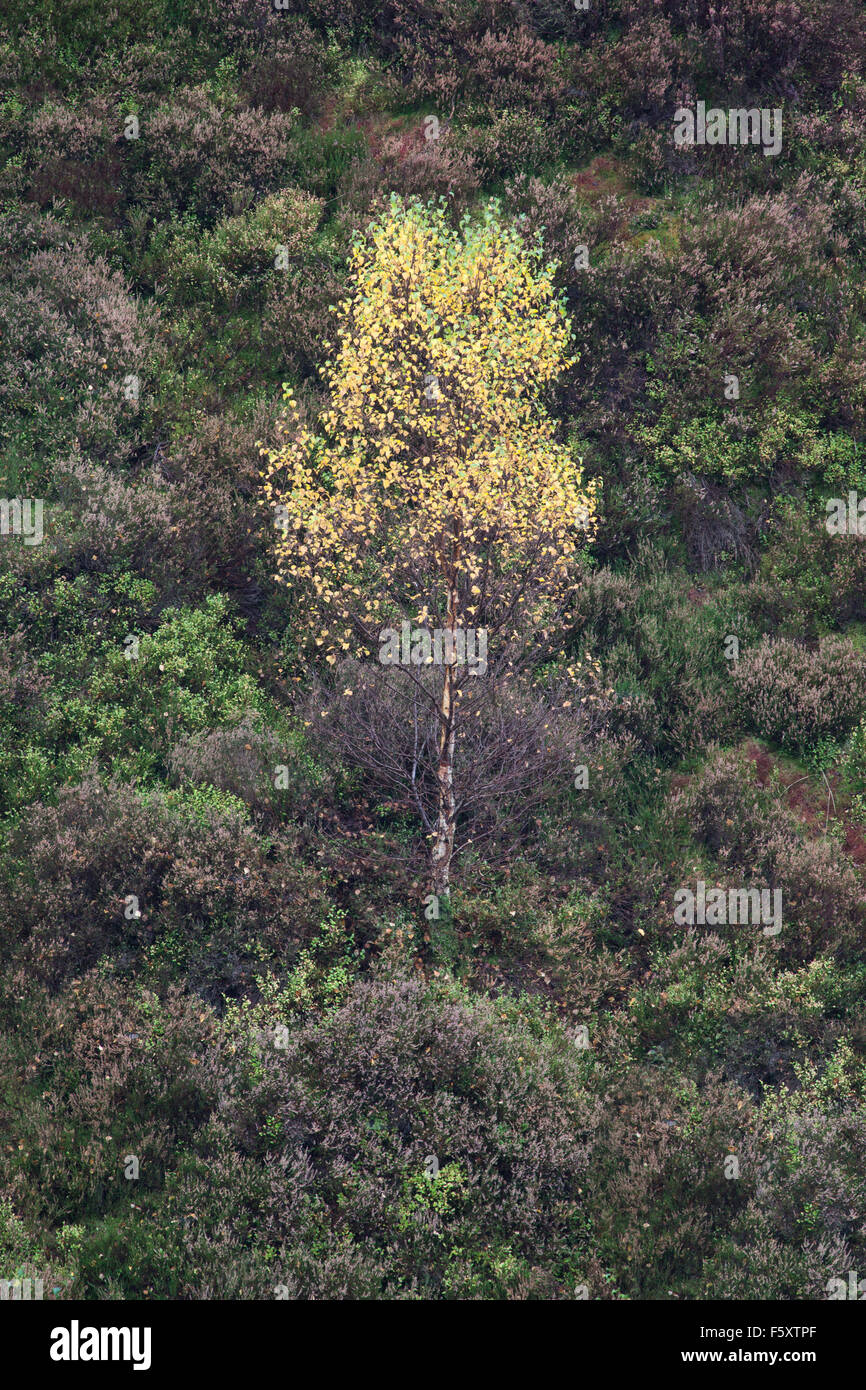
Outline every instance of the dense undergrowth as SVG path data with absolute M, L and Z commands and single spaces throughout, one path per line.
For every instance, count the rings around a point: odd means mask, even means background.
M 662 0 L 550 0 L 342 1 L 190 0 L 7 0 L 0 58 L 0 492 L 44 501 L 44 540 L 0 537 L 0 815 L 0 1279 L 37 1274 L 56 1298 L 676 1299 L 826 1298 L 828 1281 L 866 1267 L 866 639 L 866 539 L 827 531 L 826 500 L 866 492 L 866 87 L 864 7 L 855 0 Z M 577 357 L 547 394 L 547 408 L 598 489 L 598 515 L 558 658 L 579 668 L 582 695 L 556 716 L 589 775 L 583 787 L 546 763 L 510 796 L 484 799 L 486 725 L 471 748 L 482 784 L 460 828 L 450 910 L 428 914 L 424 830 L 399 779 L 358 751 L 369 730 L 401 728 L 401 713 L 373 690 L 364 715 L 321 713 L 346 692 L 302 644 L 296 595 L 275 576 L 271 520 L 260 504 L 260 453 L 287 429 L 286 382 L 305 424 L 325 406 L 322 373 L 356 238 L 392 196 L 440 201 L 453 227 L 495 197 L 500 217 L 542 248 L 573 331 Z M 695 102 L 783 110 L 783 149 L 674 146 L 673 109 Z M 782 892 L 784 928 L 676 922 L 676 892 L 696 886 Z M 509 714 L 511 735 L 529 744 L 553 706 L 543 692 Z

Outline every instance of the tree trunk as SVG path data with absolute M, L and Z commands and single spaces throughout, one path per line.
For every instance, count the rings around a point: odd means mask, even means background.
M 455 635 L 457 598 L 456 587 L 452 584 L 449 594 L 448 626 L 451 636 L 450 649 L 446 658 L 439 714 L 440 719 L 437 772 L 438 792 L 438 815 L 431 854 L 432 892 L 439 897 L 450 898 L 450 865 L 453 852 L 455 835 L 455 805 L 453 779 L 453 765 L 455 741 L 455 729 L 454 725 L 457 653 Z

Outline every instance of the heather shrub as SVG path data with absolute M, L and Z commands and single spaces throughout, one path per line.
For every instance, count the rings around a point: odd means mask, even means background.
M 9 220 L 0 232 L 0 249 L 14 256 L 24 237 L 34 236 L 29 246 L 22 247 L 14 272 L 0 288 L 0 333 L 4 347 L 0 369 L 0 447 L 23 495 L 44 495 L 46 462 L 61 449 L 77 446 L 99 458 L 121 460 L 130 457 L 139 429 L 146 426 L 149 415 L 148 395 L 161 355 L 156 345 L 159 312 L 132 297 L 122 275 L 110 268 L 103 257 L 92 253 L 85 235 L 70 236 L 51 221 Z M 131 396 L 126 383 L 132 376 L 139 379 L 138 399 Z
M 600 566 L 592 569 L 576 593 L 572 607 L 574 614 L 574 629 L 590 650 L 598 651 L 605 648 L 620 637 L 626 625 L 632 621 L 632 614 L 639 601 L 636 583 L 631 577 Z
M 491 10 L 502 7 L 487 4 L 477 5 L 465 0 L 446 0 L 436 7 L 435 14 L 420 11 L 410 0 L 392 0 L 378 9 L 374 30 L 376 47 L 385 64 L 386 78 L 394 98 L 414 102 L 431 101 L 446 114 L 452 114 L 466 83 L 471 42 L 479 40 L 490 26 Z
M 864 1199 L 862 1163 L 858 1160 L 865 1139 L 862 1112 L 862 1066 L 843 1043 L 823 1065 L 810 1060 L 795 1064 L 796 1083 L 769 1093 L 744 1136 L 738 1158 L 748 1186 L 748 1199 L 706 1263 L 704 1288 L 708 1297 L 760 1299 L 826 1299 L 832 1296 L 830 1280 L 841 1279 L 847 1290 L 849 1272 L 863 1266 L 865 1233 L 860 1215 Z
M 578 886 L 553 905 L 545 900 L 544 886 L 516 865 L 509 872 L 507 882 L 486 891 L 476 890 L 470 880 L 456 897 L 453 910 L 456 930 L 470 939 L 474 952 L 483 941 L 488 951 L 531 970 L 550 988 L 576 1025 L 588 1021 L 610 997 L 622 992 L 628 980 L 628 963 L 624 951 L 611 951 L 604 942 L 609 908 L 603 891 L 592 893 Z M 597 798 L 599 775 L 606 769 L 592 761 L 590 786 Z M 580 821 L 580 832 L 585 832 L 585 812 Z M 581 792 L 581 806 L 589 794 Z
M 110 98 L 94 97 L 75 107 L 48 102 L 36 112 L 26 133 L 27 189 L 29 197 L 43 207 L 50 206 L 56 198 L 67 198 L 86 213 L 117 214 L 123 202 L 123 168 L 119 143 L 124 127 L 123 115 Z
M 581 434 L 588 439 L 603 439 L 610 445 L 624 445 L 633 430 L 623 419 L 647 390 L 647 362 L 661 331 L 659 326 L 678 320 L 680 289 L 671 273 L 669 260 L 658 243 L 652 239 L 643 246 L 615 245 L 602 261 L 590 246 L 589 268 L 570 276 L 569 301 L 575 335 L 581 350 L 580 360 L 562 386 L 560 412 L 581 418 Z M 565 267 L 573 266 L 574 252 Z
M 762 736 L 791 749 L 802 750 L 822 739 L 842 739 L 850 732 L 863 712 L 866 701 L 866 655 L 844 637 L 822 637 L 815 651 L 789 639 L 765 637 L 759 646 L 743 653 L 732 669 L 732 686 L 745 720 Z
M 848 237 L 853 251 L 858 255 L 863 249 L 863 212 L 866 193 L 860 159 L 866 125 L 866 86 L 862 78 L 849 73 L 842 80 L 837 99 L 840 103 L 832 113 L 814 109 L 790 114 L 787 156 L 793 168 L 807 170 L 820 181 L 827 201 L 832 205 L 838 229 Z
M 526 13 L 526 22 L 543 38 L 549 42 L 563 40 L 574 42 L 579 44 L 621 18 L 622 6 L 621 0 L 596 0 L 585 10 L 576 10 L 573 0 L 532 0 L 520 7 Z
M 762 1103 L 753 1105 L 738 1087 L 709 1074 L 700 1086 L 678 1081 L 675 1092 L 654 1069 L 640 1069 L 617 1090 L 610 1128 L 599 1137 L 590 1191 L 601 1260 L 611 1272 L 622 1295 L 651 1298 L 678 1293 L 680 1297 L 789 1299 L 827 1298 L 827 1280 L 856 1267 L 864 1236 L 859 1218 L 862 1178 L 855 1156 L 862 1139 L 858 1102 L 862 1089 L 862 1068 L 843 1044 L 825 1065 L 795 1061 L 791 1083 L 766 1092 Z M 736 1178 L 727 1176 L 736 1160 Z
M 565 89 L 564 73 L 556 47 L 539 38 L 522 22 L 515 24 L 507 5 L 472 6 L 457 2 L 437 7 L 437 25 L 418 23 L 419 15 L 401 2 L 394 5 L 396 27 L 389 36 L 389 45 L 396 61 L 389 75 L 392 90 L 400 101 L 433 102 L 436 110 L 451 116 L 458 102 L 480 102 L 490 111 L 521 107 L 553 113 Z
M 253 715 L 248 714 L 234 727 L 189 735 L 173 746 L 168 759 L 171 773 L 178 782 L 204 783 L 217 787 L 258 808 L 267 805 L 271 800 L 274 767 L 280 760 L 282 749 L 280 741 L 270 730 L 261 728 Z
M 87 683 L 95 672 L 70 654 L 71 633 L 87 642 L 91 660 L 100 665 L 114 643 L 122 652 L 131 638 L 153 628 L 164 608 L 201 603 L 216 587 L 248 618 L 258 613 L 264 598 L 254 559 L 261 526 L 243 498 L 244 477 L 241 465 L 245 453 L 252 469 L 257 461 L 255 419 L 242 426 L 226 421 L 222 430 L 206 419 L 200 439 L 185 439 L 158 466 L 141 468 L 137 476 L 120 476 L 95 463 L 87 463 L 78 451 L 56 463 L 51 471 L 50 498 L 45 505 L 43 544 L 30 547 L 3 542 L 2 560 L 9 591 L 9 612 L 26 613 L 33 640 L 65 648 L 68 666 Z M 234 478 L 207 477 L 203 464 L 213 462 L 216 473 L 222 449 L 238 445 Z M 143 596 L 130 606 L 123 585 Z M 200 465 L 197 472 L 182 470 L 187 458 Z M 69 687 L 61 665 L 53 674 Z M 77 610 L 91 605 L 90 621 Z M 270 418 L 266 409 L 257 418 Z
M 243 501 L 241 459 L 235 459 L 235 475 L 227 479 L 211 479 L 202 471 L 184 471 L 182 463 L 191 457 L 199 463 L 215 439 L 235 442 L 250 455 L 254 452 L 250 429 L 235 428 L 227 421 L 222 432 L 206 419 L 199 439 L 182 441 L 156 466 L 142 468 L 135 480 L 120 478 L 97 465 L 87 464 L 76 454 L 54 467 L 54 486 L 58 500 L 51 508 L 53 523 L 50 544 L 38 548 L 38 558 L 28 561 L 27 569 L 32 578 L 44 567 L 72 576 L 93 571 L 93 554 L 103 556 L 107 567 L 154 578 L 155 613 L 166 607 L 199 602 L 215 588 L 237 603 L 242 614 L 255 610 L 262 595 L 253 569 L 253 519 Z
M 636 436 L 664 475 L 699 472 L 734 482 L 789 467 L 793 458 L 803 470 L 822 466 L 821 432 L 861 426 L 865 397 L 852 365 L 861 361 L 851 288 L 834 267 L 830 245 L 842 246 L 833 233 L 831 209 L 818 197 L 811 181 L 805 177 L 788 193 L 753 197 L 737 209 L 706 206 L 701 217 L 684 224 L 669 268 L 675 279 L 674 314 L 647 357 L 653 419 L 637 427 Z M 727 406 L 725 392 L 731 374 L 737 377 L 739 397 Z M 846 388 L 840 395 L 834 387 L 840 372 L 846 376 Z
M 338 73 L 334 49 L 326 45 L 303 18 L 282 14 L 246 0 L 221 0 L 228 21 L 234 20 L 234 28 L 243 47 L 243 71 L 240 88 L 250 107 L 266 111 L 299 112 L 307 119 L 319 114 Z
M 861 949 L 866 921 L 866 892 L 861 878 L 836 839 L 802 840 L 783 835 L 768 838 L 765 852 L 774 882 L 782 890 L 783 918 L 780 946 L 783 957 L 798 960 L 810 960 L 821 952 L 838 952 L 846 956 Z
M 3 645 L 6 662 L 0 675 L 0 719 L 6 737 L 0 738 L 0 746 L 7 757 L 9 745 L 31 730 L 42 703 L 43 693 L 48 683 L 48 677 L 39 670 L 27 632 L 20 626 L 3 635 Z
M 819 7 L 792 0 L 746 0 L 741 4 L 710 5 L 689 0 L 672 0 L 664 6 L 673 23 L 687 34 L 693 47 L 696 68 L 730 89 L 751 91 L 760 90 L 773 80 L 788 79 L 800 72 L 816 84 L 832 86 L 849 66 L 862 64 L 862 49 L 858 39 L 861 15 L 852 0 L 833 0 Z M 643 2 L 633 9 L 649 8 Z
M 39 17 L 41 21 L 37 35 L 32 33 L 33 11 L 23 0 L 10 0 L 6 14 L 11 32 L 37 48 L 47 50 L 49 58 L 57 57 L 59 71 L 49 73 L 57 80 L 71 81 L 76 74 L 80 74 L 79 62 L 84 55 L 109 54 L 136 42 L 146 33 L 152 41 L 155 35 L 179 26 L 184 33 L 194 10 L 187 2 L 172 6 L 161 0 L 117 0 L 108 11 L 96 0 L 77 0 L 69 4 L 46 5 Z
M 5 954 L 20 944 L 36 976 L 56 986 L 69 976 L 91 968 L 110 946 L 116 954 L 143 949 L 149 929 L 148 904 L 155 901 L 157 884 L 167 872 L 173 854 L 157 817 L 150 816 L 134 791 L 105 790 L 94 780 L 73 789 L 60 789 L 57 807 L 36 807 L 28 826 L 11 837 L 9 848 L 11 863 L 18 863 L 21 875 L 17 894 L 5 901 L 8 933 Z M 68 875 L 63 870 L 76 864 L 80 866 Z M 130 916 L 125 916 L 128 895 Z M 38 896 L 32 893 L 38 882 Z
M 600 568 L 592 574 L 577 601 L 575 650 L 600 655 L 605 683 L 615 691 L 622 724 L 648 746 L 674 750 L 680 755 L 692 752 L 713 739 L 724 740 L 734 737 L 739 725 L 729 694 L 725 641 L 729 633 L 739 634 L 744 641 L 757 634 L 735 595 L 698 596 L 688 575 L 664 568 L 664 562 L 641 543 L 643 574 L 624 579 Z
M 288 846 L 272 847 L 269 861 L 259 840 L 231 803 L 140 793 L 115 783 L 106 787 L 93 777 L 76 787 L 59 789 L 56 806 L 37 806 L 10 834 L 4 873 L 7 883 L 2 912 L 5 958 L 13 957 L 53 990 L 106 958 L 121 972 L 145 968 L 155 982 L 183 978 L 185 989 L 220 1006 L 224 995 L 238 996 L 252 988 L 256 976 L 269 961 L 281 968 L 297 952 L 320 901 L 314 878 L 299 864 L 291 865 Z
M 676 104 L 673 99 L 687 63 L 686 50 L 681 38 L 675 34 L 669 17 L 655 10 L 629 14 L 630 22 L 612 43 L 605 38 L 573 51 L 572 75 L 574 82 L 590 96 L 589 109 L 594 97 L 600 120 L 612 136 L 617 134 L 622 112 L 645 121 L 659 121 Z
M 564 16 L 565 4 L 545 0 L 533 7 L 533 27 L 546 38 L 572 37 L 572 78 L 587 95 L 587 103 L 608 136 L 635 148 L 635 121 L 660 123 L 663 141 L 671 145 L 665 123 L 683 91 L 728 93 L 750 103 L 778 95 L 778 83 L 800 82 L 827 90 L 837 87 L 846 72 L 862 70 L 858 9 L 853 0 L 818 7 L 781 0 L 749 0 L 743 4 L 714 5 L 683 0 L 658 5 L 651 0 L 635 0 L 631 3 L 591 5 L 587 14 Z M 723 159 L 729 152 L 715 149 L 712 154 Z
M 195 576 L 191 552 L 181 559 L 175 548 L 181 501 L 178 489 L 171 486 L 157 468 L 143 468 L 135 480 L 113 473 L 100 464 L 88 462 L 77 449 L 54 465 L 50 486 L 55 499 L 48 505 L 51 522 L 42 545 L 27 553 L 10 552 L 9 562 L 33 588 L 49 584 L 59 576 L 68 581 L 93 574 L 97 555 L 107 571 L 153 575 L 157 583 L 150 587 L 158 605 L 176 602 L 200 590 L 202 575 Z
M 299 811 L 308 801 L 322 774 L 306 751 L 304 740 L 296 730 L 281 738 L 252 713 L 248 713 L 234 726 L 187 735 L 172 747 L 168 759 L 169 772 L 178 784 L 209 785 L 232 795 L 255 811 L 273 814 Z
M 567 237 L 558 254 L 563 267 L 560 283 L 567 294 L 581 357 L 560 390 L 560 411 L 566 418 L 581 417 L 581 436 L 632 463 L 639 461 L 659 483 L 696 476 L 699 485 L 743 486 L 759 476 L 832 475 L 848 450 L 843 436 L 862 434 L 866 376 L 858 328 L 858 295 L 843 269 L 845 242 L 834 230 L 832 210 L 812 178 L 805 176 L 783 193 L 756 195 L 734 204 L 704 194 L 646 240 L 625 236 L 625 209 L 610 206 L 597 226 L 579 227 L 583 243 L 590 249 L 587 269 L 572 271 L 576 231 L 567 260 Z M 711 549 L 721 551 L 731 519 L 721 516 L 720 539 Z M 725 399 L 731 376 L 737 377 L 738 399 Z
M 160 470 L 176 485 L 186 485 L 192 495 L 206 491 L 237 492 L 243 497 L 250 497 L 258 485 L 260 461 L 257 441 L 267 438 L 277 430 L 284 411 L 282 399 L 260 396 L 251 402 L 245 402 L 243 412 L 231 413 L 223 409 L 199 414 L 192 427 L 178 426 L 161 459 Z
M 759 784 L 755 764 L 740 750 L 724 753 L 711 747 L 707 761 L 696 775 L 671 795 L 671 811 L 685 816 L 695 841 L 704 846 L 726 866 L 741 866 L 756 859 L 758 846 L 774 826 L 779 825 L 793 832 L 792 814 Z
M 533 111 L 508 110 L 483 118 L 483 124 L 468 124 L 460 128 L 457 137 L 458 150 L 471 160 L 485 183 L 523 172 L 533 171 L 550 162 L 557 155 L 559 146 L 554 134 Z
M 815 626 L 818 621 L 835 624 L 866 617 L 866 545 L 859 536 L 830 535 L 826 528 L 827 510 L 783 498 L 779 501 L 769 522 L 766 548 L 761 558 L 758 576 L 763 586 L 761 595 L 768 629 L 788 635 L 817 638 Z M 852 468 L 842 479 L 837 475 L 827 477 L 826 490 L 834 495 L 847 497 L 848 486 L 858 487 L 860 473 Z
M 219 107 L 202 87 L 189 87 L 146 118 L 138 141 L 131 141 L 129 194 L 142 204 L 164 216 L 166 207 L 192 211 L 207 225 L 226 214 L 243 212 L 257 199 L 276 190 L 284 181 L 293 117 L 281 111 Z
M 344 280 L 328 262 L 316 261 L 272 277 L 262 313 L 262 340 L 265 347 L 277 356 L 284 370 L 297 377 L 315 378 L 326 356 L 326 347 L 333 324 L 331 311 L 344 287 Z
M 784 803 L 781 786 L 760 787 L 755 765 L 741 753 L 715 754 L 696 777 L 670 797 L 672 814 L 685 816 L 695 842 L 711 852 L 726 880 L 725 887 L 768 887 L 782 890 L 782 931 L 772 942 L 784 960 L 809 961 L 822 952 L 848 952 L 857 946 L 865 919 L 866 895 L 857 873 L 835 838 L 806 839 L 792 811 Z M 743 926 L 732 924 L 712 928 L 721 936 L 736 940 Z
M 710 1072 L 700 1084 L 679 1075 L 675 1084 L 653 1067 L 636 1065 L 614 1086 L 607 1122 L 596 1143 L 588 1193 L 592 1209 L 600 1262 L 611 1273 L 617 1297 L 663 1298 L 676 1289 L 680 1296 L 699 1297 L 702 1264 L 746 1200 L 743 1184 L 726 1179 L 724 1162 L 748 1121 L 740 1089 Z
M 535 37 L 525 28 L 500 32 L 488 31 L 467 45 L 466 97 L 472 102 L 481 102 L 492 111 L 505 111 L 524 108 L 553 115 L 564 93 L 566 84 L 556 48 Z
M 142 1203 L 163 1187 L 166 1170 L 175 1166 L 180 1153 L 213 1110 L 219 1096 L 220 1069 L 214 1065 L 215 1015 L 198 1000 L 187 999 L 176 989 L 169 989 L 163 1002 L 143 989 L 132 991 L 103 971 L 90 971 L 60 996 L 32 992 L 23 1019 L 33 1054 L 63 1059 L 44 1066 L 39 1101 L 20 1095 L 16 1123 L 23 1142 L 19 1151 L 2 1163 L 10 1189 L 35 1217 L 60 1224 L 128 1210 L 130 1202 Z M 124 1175 L 131 1155 L 138 1161 L 138 1174 L 132 1182 Z
M 235 1297 L 262 1297 L 276 1284 L 287 1284 L 290 1297 L 442 1298 L 568 1296 L 588 1256 L 576 1234 L 596 1107 L 583 1095 L 573 1051 L 538 1037 L 515 1016 L 504 1026 L 493 1006 L 408 979 L 357 984 L 346 1004 L 318 1025 L 293 1029 L 285 1049 L 273 1046 L 273 1026 L 259 1036 L 261 1076 L 249 1095 L 227 1098 L 214 1144 L 226 1174 L 231 1150 L 240 1179 L 227 1203 L 228 1185 L 220 1174 L 224 1218 L 219 1242 L 202 1232 L 192 1245 L 184 1267 L 186 1294 L 201 1298 L 231 1288 Z M 212 1180 L 199 1162 L 179 1186 L 184 1199 L 215 1211 Z M 269 1260 L 247 1261 L 239 1246 L 255 1209 L 255 1242 L 275 1251 Z M 269 1195 L 265 1212 L 252 1199 L 259 1173 Z
M 506 182 L 503 192 L 503 207 L 506 215 L 514 220 L 529 244 L 541 240 L 547 261 L 557 266 L 556 287 L 567 292 L 575 286 L 574 260 L 577 246 L 586 244 L 591 258 L 600 238 L 596 220 L 588 214 L 573 183 L 561 176 L 546 181 L 525 172 Z
M 732 892 L 770 893 L 760 909 L 764 916 L 758 919 L 759 902 L 757 898 L 748 922 L 734 920 L 697 927 L 699 931 L 716 933 L 722 941 L 739 949 L 745 944 L 771 942 L 771 949 L 783 965 L 795 967 L 823 959 L 849 960 L 858 947 L 866 920 L 866 900 L 859 877 L 835 840 L 807 840 L 788 828 L 775 836 L 767 825 L 762 840 L 755 846 L 751 861 L 734 867 L 721 866 L 705 870 L 706 893 L 719 889 L 726 897 Z M 670 896 L 667 914 L 668 932 L 690 930 L 673 922 L 675 897 Z M 783 1031 L 777 1018 L 772 1028 L 778 1057 Z M 697 871 L 684 874 L 682 886 L 694 888 Z M 764 936 L 764 926 L 775 928 L 781 923 L 779 934 Z
M 657 1062 L 664 1058 L 700 1077 L 708 1070 L 721 1069 L 722 1075 L 756 1094 L 761 1084 L 773 1084 L 790 1073 L 790 1059 L 802 1044 L 804 1031 L 813 1032 L 812 1017 L 801 995 L 795 1000 L 779 986 L 786 976 L 777 974 L 776 957 L 751 935 L 747 941 L 709 931 L 688 931 L 654 952 L 652 962 L 634 1002 L 631 1018 L 638 1027 L 648 1061 Z M 800 971 L 792 971 L 791 976 L 799 983 Z
M 621 476 L 609 475 L 603 481 L 598 529 L 593 543 L 593 555 L 600 564 L 621 570 L 629 563 L 631 557 L 649 542 L 669 564 L 682 563 L 684 549 L 673 524 L 673 512 L 669 495 L 660 485 L 641 470 L 634 474 L 625 473 Z
M 473 158 L 461 149 L 461 139 L 451 126 L 442 126 L 437 139 L 426 139 L 423 126 L 410 129 L 406 134 L 387 137 L 365 158 L 354 162 L 345 177 L 341 196 L 345 203 L 340 218 L 349 224 L 358 214 L 370 215 L 379 203 L 395 192 L 406 198 L 419 197 L 424 201 L 445 198 L 455 213 L 463 211 L 472 201 L 480 186 L 480 179 Z

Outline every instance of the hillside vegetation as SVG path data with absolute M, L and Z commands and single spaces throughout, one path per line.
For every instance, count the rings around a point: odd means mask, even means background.
M 854 0 L 370 0 L 5 0 L 0 61 L 0 1279 L 39 1277 L 54 1299 L 822 1299 L 866 1263 L 866 466 L 866 9 Z M 754 110 L 752 142 L 676 141 L 675 113 L 701 104 L 731 131 Z

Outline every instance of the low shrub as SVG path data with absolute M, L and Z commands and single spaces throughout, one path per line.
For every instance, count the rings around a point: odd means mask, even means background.
M 554 160 L 559 152 L 559 143 L 554 133 L 534 111 L 508 110 L 490 116 L 479 114 L 477 120 L 461 125 L 456 141 L 458 150 L 478 169 L 483 184 L 524 172 L 535 171 Z
M 180 303 L 236 304 L 238 300 L 251 299 L 254 303 L 262 297 L 264 286 L 307 252 L 321 214 L 323 202 L 298 189 L 284 189 L 263 199 L 247 214 L 225 219 L 200 237 L 189 236 L 174 247 L 167 282 L 172 296 Z
M 847 954 L 858 947 L 866 915 L 866 895 L 856 870 L 835 838 L 806 838 L 794 814 L 785 806 L 781 789 L 759 786 L 755 764 L 739 752 L 713 755 L 699 774 L 671 797 L 671 810 L 686 817 L 695 842 L 712 853 L 728 886 L 780 889 L 782 894 L 782 931 L 772 942 L 784 960 L 810 961 L 823 952 Z M 735 940 L 742 929 L 741 924 L 712 929 Z
M 10 879 L 3 901 L 4 957 L 22 964 L 53 991 L 106 958 L 120 972 L 147 967 L 154 980 L 183 978 L 186 989 L 221 1007 L 224 994 L 235 997 L 249 991 L 268 961 L 284 970 L 304 941 L 320 901 L 315 878 L 299 862 L 290 867 L 291 851 L 285 843 L 267 852 L 237 810 L 238 800 L 139 793 L 132 788 L 90 779 L 76 787 L 59 789 L 55 807 L 38 806 L 11 832 L 4 873 Z
M 462 148 L 462 139 L 452 126 L 443 124 L 436 139 L 427 139 L 423 125 L 413 128 L 401 135 L 388 136 L 364 158 L 354 161 L 342 182 L 340 220 L 347 227 L 361 215 L 370 215 L 377 206 L 395 192 L 406 198 L 419 197 L 423 200 L 445 198 L 455 214 L 462 212 L 470 205 L 479 188 L 481 180 L 473 157 Z
M 303 741 L 296 731 L 288 738 L 281 738 L 258 717 L 249 713 L 235 726 L 191 734 L 178 741 L 170 751 L 167 764 L 176 783 L 216 787 L 261 813 L 298 811 L 310 798 L 311 791 L 317 780 L 317 770 L 306 752 Z
M 133 297 L 123 276 L 92 250 L 86 234 L 71 234 L 52 219 L 13 216 L 0 219 L 0 250 L 15 269 L 0 287 L 0 330 L 4 347 L 0 368 L 0 444 L 9 486 L 24 495 L 44 496 L 51 462 L 62 451 L 76 446 L 100 460 L 125 461 L 136 447 L 139 429 L 147 428 L 152 411 L 153 385 L 163 354 L 158 344 L 159 310 Z M 137 378 L 138 392 L 132 396 L 127 383 Z
M 283 369 L 297 377 L 315 380 L 327 354 L 326 344 L 333 327 L 332 309 L 342 291 L 344 282 L 331 264 L 325 261 L 315 261 L 292 269 L 283 274 L 272 277 L 262 313 L 262 339 L 264 346 L 278 357 Z
M 839 624 L 866 617 L 866 543 L 859 535 L 830 535 L 826 528 L 827 514 L 825 508 L 788 498 L 779 501 L 769 521 L 767 543 L 758 572 L 762 613 L 767 628 L 795 637 L 817 639 L 816 623 Z M 859 487 L 858 475 L 846 469 L 847 477 L 831 476 L 824 485 L 829 495 L 846 497 L 850 486 Z
M 765 637 L 759 646 L 744 653 L 732 670 L 732 684 L 746 722 L 764 737 L 793 750 L 802 750 L 822 739 L 841 739 L 847 736 L 862 715 L 866 701 L 866 654 L 854 647 L 848 638 L 823 637 L 815 651 L 789 639 Z
M 289 1297 L 489 1297 L 568 1297 L 589 1257 L 577 1233 L 596 1107 L 581 1091 L 578 1064 L 567 1048 L 537 1040 L 518 1019 L 504 1026 L 493 1006 L 480 1000 L 471 1004 L 411 979 L 358 983 L 345 1005 L 317 1025 L 289 1031 L 286 1048 L 274 1047 L 272 1028 L 260 1035 L 261 1078 L 250 1094 L 226 1100 L 215 1145 L 218 1171 L 201 1161 L 178 1186 L 187 1208 L 207 1213 L 222 1205 L 223 1220 L 201 1226 L 183 1263 L 186 1296 L 263 1297 L 275 1285 L 286 1285 Z M 246 1260 L 240 1242 L 255 1212 L 253 1243 L 273 1252 L 269 1259 Z M 253 1194 L 263 1186 L 269 1194 L 266 1211 Z
M 293 117 L 281 111 L 243 108 L 229 109 L 217 105 L 204 87 L 189 87 L 142 120 L 140 139 L 130 142 L 128 186 L 131 198 L 164 217 L 166 208 L 192 211 L 207 226 L 227 214 L 239 214 L 263 196 L 276 191 L 285 179 Z
M 861 1107 L 862 1076 L 851 1050 L 843 1042 L 822 1065 L 810 1060 L 796 1066 L 796 1084 L 770 1091 L 737 1149 L 741 1173 L 747 1184 L 748 1198 L 708 1259 L 704 1268 L 703 1297 L 823 1301 L 838 1296 L 831 1281 L 840 1281 L 849 1297 L 849 1273 L 862 1267 L 865 1255 L 863 1226 L 857 1215 L 866 1197 L 859 1153 L 866 1138 Z

